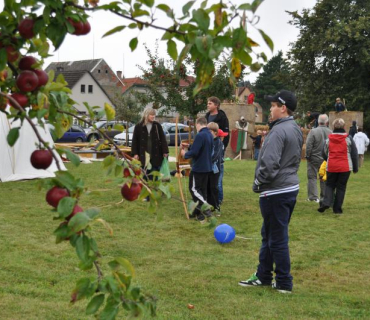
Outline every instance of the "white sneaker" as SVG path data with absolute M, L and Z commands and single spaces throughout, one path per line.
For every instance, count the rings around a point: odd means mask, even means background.
M 305 200 L 309 202 L 314 202 L 318 203 L 321 201 L 319 199 L 315 199 L 313 200 L 309 199 Z

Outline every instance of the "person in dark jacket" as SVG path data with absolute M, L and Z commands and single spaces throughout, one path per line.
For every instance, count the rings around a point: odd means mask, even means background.
M 251 135 L 250 136 L 254 143 L 254 160 L 258 160 L 259 153 L 262 143 L 262 132 L 261 130 L 257 130 L 257 136 L 255 137 Z
M 335 111 L 337 112 L 341 112 L 345 111 L 345 106 L 343 102 L 342 102 L 340 98 L 337 98 L 336 100 L 335 107 Z
M 229 132 L 229 122 L 226 113 L 222 110 L 220 108 L 221 101 L 216 97 L 210 97 L 208 98 L 207 107 L 208 111 L 205 116 L 207 120 L 207 123 L 214 122 L 218 124 L 219 128 L 220 129 L 224 132 Z M 225 152 L 229 142 L 229 136 L 226 136 L 224 140 L 223 139 L 224 148 Z
M 153 108 L 146 108 L 143 113 L 142 120 L 135 126 L 133 134 L 131 151 L 133 158 L 140 160 L 143 168 L 147 170 L 147 174 L 153 171 L 159 171 L 164 157 L 168 156 L 169 151 L 164 132 L 161 125 L 155 120 L 156 112 Z
M 212 171 L 213 137 L 207 127 L 207 122 L 206 118 L 202 117 L 197 119 L 196 124 L 197 134 L 189 150 L 186 153 L 184 146 L 182 145 L 181 155 L 186 159 L 192 159 L 192 168 L 189 177 L 189 190 L 192 196 L 194 202 L 198 202 L 197 206 L 194 210 L 190 217 L 192 218 L 196 218 L 199 222 L 204 223 L 206 218 L 212 217 L 211 209 L 202 210 L 202 204 L 207 203 L 207 189 L 209 176 Z
M 297 102 L 295 95 L 291 91 L 283 90 L 272 96 L 267 96 L 266 99 L 271 102 L 271 117 L 270 130 L 264 142 L 257 162 L 253 187 L 253 191 L 260 194 L 260 208 L 263 219 L 261 232 L 262 240 L 259 256 L 259 264 L 256 272 L 249 279 L 239 282 L 239 286 L 254 287 L 269 285 L 281 293 L 291 293 L 293 285 L 290 269 L 289 239 L 288 228 L 291 216 L 295 206 L 299 188 L 298 170 L 300 165 L 303 142 L 303 136 L 300 128 L 293 119 L 293 112 L 296 108 Z M 272 284 L 274 270 L 276 274 L 276 282 Z
M 218 185 L 223 155 L 223 150 L 224 146 L 221 140 L 218 136 L 219 130 L 220 130 L 216 122 L 210 122 L 207 126 L 211 133 L 213 137 L 213 143 L 212 166 L 212 171 L 209 176 L 208 185 L 207 197 L 209 205 L 212 205 L 217 216 L 220 216 L 219 192 Z
M 352 121 L 352 125 L 349 130 L 349 134 L 353 139 L 355 135 L 358 132 L 357 123 L 356 121 Z
M 344 200 L 346 190 L 346 186 L 351 172 L 356 173 L 358 172 L 358 154 L 355 142 L 345 131 L 345 123 L 343 119 L 339 118 L 333 121 L 333 133 L 329 135 L 327 140 L 326 140 L 323 152 L 323 157 L 327 162 L 327 168 L 326 166 L 327 176 L 326 185 L 324 198 L 322 204 L 318 210 L 319 212 L 323 212 L 328 209 L 333 203 L 333 212 L 336 214 L 342 214 L 342 207 Z

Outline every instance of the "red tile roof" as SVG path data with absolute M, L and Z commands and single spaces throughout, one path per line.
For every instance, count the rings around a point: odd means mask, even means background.
M 126 92 L 129 88 L 136 85 L 139 86 L 146 86 L 148 82 L 139 77 L 135 77 L 133 78 L 126 78 L 122 79 L 123 84 L 124 82 L 124 86 L 122 89 L 122 93 Z M 187 79 L 181 79 L 180 81 L 180 85 L 181 87 L 185 87 L 189 86 L 189 83 L 193 83 L 195 80 L 195 78 L 191 76 L 187 76 Z

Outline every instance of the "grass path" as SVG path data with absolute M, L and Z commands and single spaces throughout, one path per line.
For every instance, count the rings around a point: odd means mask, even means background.
M 365 167 L 357 174 L 350 177 L 342 216 L 334 215 L 329 210 L 324 214 L 318 214 L 316 204 L 306 202 L 306 163 L 302 162 L 300 170 L 301 188 L 290 226 L 290 243 L 294 281 L 294 294 L 290 296 L 280 295 L 268 288 L 242 288 L 237 285 L 238 281 L 249 277 L 256 269 L 260 239 L 261 218 L 258 206 L 258 196 L 251 191 L 255 162 L 249 161 L 232 161 L 225 163 L 225 198 L 219 223 L 227 223 L 234 227 L 238 235 L 253 239 L 249 240 L 238 239 L 227 245 L 220 245 L 214 240 L 212 231 L 194 222 L 186 222 L 180 203 L 173 200 L 166 202 L 163 208 L 164 220 L 159 222 L 145 211 L 146 203 L 125 203 L 118 206 L 109 206 L 103 209 L 102 215 L 114 228 L 114 237 L 109 237 L 104 229 L 97 225 L 93 230 L 103 254 L 110 257 L 121 256 L 127 257 L 135 266 L 137 273 L 137 282 L 144 288 L 158 297 L 158 319 L 332 319 L 370 318 L 370 269 L 369 265 L 370 247 L 370 200 L 369 193 L 370 161 L 365 161 Z M 77 269 L 78 259 L 67 242 L 56 245 L 52 232 L 58 223 L 52 220 L 53 215 L 44 200 L 45 191 L 36 191 L 37 181 L 0 183 L 0 319 L 88 319 L 84 314 L 85 301 L 70 306 L 68 301 L 76 280 L 84 274 Z M 71 171 L 84 178 L 89 189 L 101 191 L 99 195 L 84 196 L 80 203 L 82 207 L 114 204 L 120 201 L 119 187 L 105 181 L 100 162 L 74 168 L 68 165 Z M 192 310 L 186 308 L 189 302 L 196 307 Z

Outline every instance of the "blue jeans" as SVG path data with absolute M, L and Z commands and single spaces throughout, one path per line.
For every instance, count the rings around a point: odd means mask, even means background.
M 288 231 L 288 227 L 290 220 L 296 201 L 298 191 L 294 191 L 287 193 L 280 194 L 264 197 L 260 197 L 260 207 L 263 219 L 263 223 L 261 231 L 262 239 L 262 243 L 259 255 L 259 263 L 257 271 L 257 276 L 263 284 L 271 284 L 273 277 L 271 272 L 275 271 L 276 275 L 275 279 L 278 287 L 282 289 L 286 289 L 291 290 L 293 286 L 292 282 L 293 278 L 290 273 L 290 267 L 291 269 L 288 241 L 289 241 Z M 275 270 L 272 269 L 275 262 Z
M 222 163 L 219 177 L 218 182 L 218 203 L 221 204 L 223 200 L 223 182 L 224 168 L 224 164 Z
M 254 160 L 258 160 L 259 153 L 260 149 L 259 148 L 255 148 L 254 151 Z

